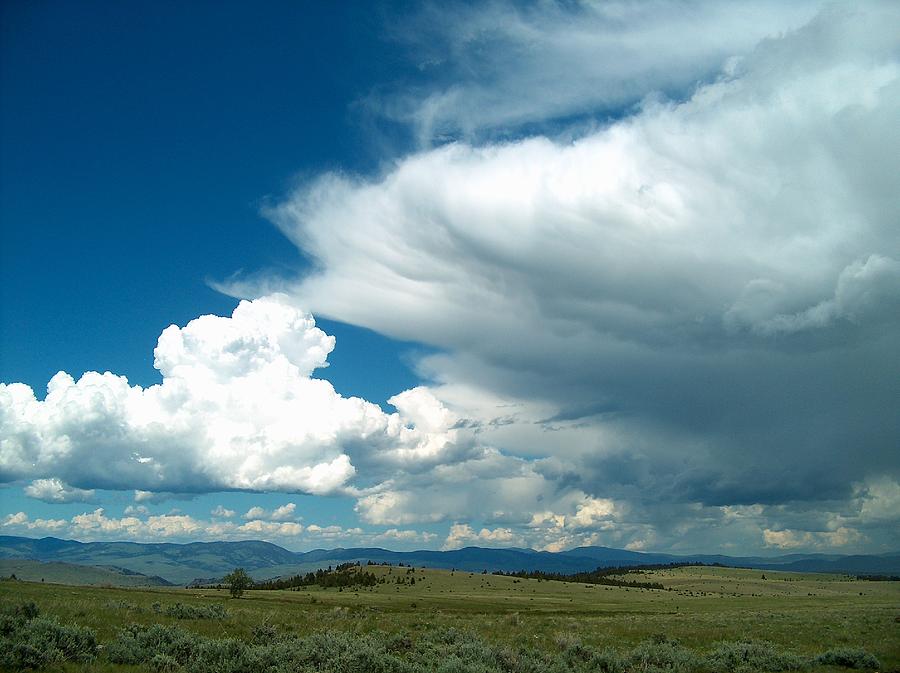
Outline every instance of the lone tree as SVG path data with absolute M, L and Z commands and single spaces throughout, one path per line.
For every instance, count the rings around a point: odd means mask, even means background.
M 240 598 L 243 594 L 245 589 L 249 588 L 253 583 L 251 578 L 243 568 L 237 568 L 223 578 L 224 582 L 229 585 L 232 598 Z

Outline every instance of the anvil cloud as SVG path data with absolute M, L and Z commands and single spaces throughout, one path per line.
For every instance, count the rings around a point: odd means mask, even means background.
M 819 507 L 823 513 L 813 525 L 827 531 L 826 511 L 847 503 L 873 479 L 900 478 L 897 401 L 900 397 L 900 210 L 898 178 L 900 87 L 896 6 L 867 3 L 826 9 L 801 28 L 763 41 L 681 102 L 649 97 L 635 113 L 569 141 L 534 136 L 497 144 L 453 143 L 404 157 L 375 181 L 335 173 L 322 176 L 270 211 L 272 218 L 318 268 L 288 290 L 313 312 L 441 349 L 418 364 L 440 399 L 453 402 L 486 442 L 531 471 L 529 490 L 543 499 L 546 485 L 629 502 L 633 508 L 773 506 Z M 412 484 L 362 502 L 364 512 L 391 513 L 391 520 L 438 516 L 453 496 L 441 497 L 442 479 L 427 485 L 439 504 L 425 505 Z M 658 513 L 643 517 L 658 527 L 671 525 Z

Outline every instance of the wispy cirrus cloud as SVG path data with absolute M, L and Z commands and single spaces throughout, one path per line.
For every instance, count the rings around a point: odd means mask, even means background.
M 825 3 L 820 1 L 729 3 L 699 1 L 683 2 L 546 2 L 525 4 L 496 0 L 484 3 L 428 3 L 387 28 L 387 35 L 406 46 L 423 75 L 421 84 L 379 88 L 366 99 L 367 107 L 377 113 L 412 126 L 420 145 L 460 138 L 469 140 L 518 135 L 539 129 L 564 130 L 575 121 L 601 123 L 653 92 L 689 96 L 696 83 L 716 77 L 728 60 L 747 54 L 765 37 L 776 37 L 808 22 Z

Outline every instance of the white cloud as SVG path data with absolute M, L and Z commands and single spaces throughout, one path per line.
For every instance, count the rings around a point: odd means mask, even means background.
M 801 28 L 759 42 L 682 102 L 647 99 L 630 115 L 564 143 L 540 137 L 480 146 L 459 143 L 411 154 L 372 180 L 330 173 L 305 186 L 268 214 L 315 263 L 314 271 L 288 290 L 315 313 L 438 349 L 418 362 L 420 373 L 436 382 L 430 389 L 477 437 L 478 446 L 497 447 L 504 460 L 480 450 L 423 470 L 403 469 L 360 493 L 356 509 L 365 521 L 395 526 L 421 521 L 477 520 L 476 504 L 495 521 L 529 522 L 535 513 L 578 517 L 550 501 L 572 493 L 631 505 L 634 540 L 652 540 L 644 524 L 666 530 L 671 545 L 686 540 L 666 511 L 715 516 L 718 507 L 847 499 L 855 484 L 878 474 L 900 474 L 895 407 L 900 379 L 895 343 L 900 336 L 898 232 L 900 72 L 896 4 L 866 3 L 827 8 Z M 434 118 L 452 127 L 468 125 L 455 108 Z M 526 21 L 538 40 L 553 39 L 554 25 L 543 36 L 539 23 Z M 746 539 L 761 537 L 760 529 L 744 521 Z M 599 527 L 604 518 L 586 510 L 582 518 Z M 505 474 L 484 471 L 490 462 L 504 465 Z M 494 123 L 475 118 L 472 128 Z
M 874 253 L 865 260 L 855 260 L 840 272 L 833 296 L 799 312 L 790 314 L 779 313 L 772 315 L 774 308 L 784 294 L 785 287 L 766 280 L 750 281 L 736 302 L 725 314 L 726 323 L 737 327 L 746 326 L 761 334 L 767 335 L 798 332 L 803 330 L 828 327 L 841 319 L 856 323 L 874 317 L 869 314 L 887 312 L 895 313 L 900 312 L 900 293 L 896 292 L 900 284 L 900 262 Z
M 25 525 L 28 521 L 28 517 L 25 512 L 21 511 L 14 514 L 10 514 L 5 517 L 3 521 L 3 526 Z
M 508 528 L 499 528 L 493 529 L 483 528 L 477 532 L 468 524 L 453 524 L 442 548 L 445 550 L 458 549 L 468 545 L 494 546 L 507 547 L 522 544 L 522 538 Z
M 833 531 L 815 531 L 775 530 L 765 529 L 762 534 L 765 546 L 787 550 L 808 549 L 831 549 L 843 547 L 860 542 L 865 537 L 858 531 L 844 526 Z
M 236 539 L 264 539 L 291 545 L 298 543 L 305 529 L 300 523 L 289 521 L 271 521 L 253 520 L 238 524 L 228 521 L 206 521 L 183 514 L 148 515 L 146 508 L 129 507 L 122 517 L 109 516 L 104 508 L 78 514 L 69 519 L 31 519 L 24 511 L 8 515 L 0 522 L 0 526 L 15 532 L 30 532 L 40 534 L 61 534 L 83 540 L 127 540 L 152 541 L 161 538 L 177 541 Z M 313 525 L 310 531 L 313 539 L 329 538 L 333 539 L 364 536 L 364 532 L 357 528 L 345 530 L 339 527 L 321 527 Z
M 421 143 L 448 137 L 504 133 L 524 125 L 545 123 L 549 119 L 586 115 L 599 116 L 636 102 L 652 91 L 684 91 L 717 72 L 728 58 L 747 53 L 765 36 L 776 35 L 805 23 L 823 2 L 674 2 L 657 0 L 650 2 L 561 3 L 547 2 L 524 5 L 500 0 L 466 6 L 432 3 L 394 27 L 395 39 L 408 45 L 419 66 L 430 76 L 432 84 L 371 96 L 367 103 L 381 114 L 411 123 Z
M 140 503 L 152 503 L 156 504 L 175 499 L 179 500 L 190 499 L 194 496 L 191 494 L 178 494 L 164 491 L 160 492 L 141 490 L 135 490 L 133 496 L 134 501 Z M 139 461 L 143 460 L 144 463 L 148 462 L 147 459 L 139 459 Z
M 273 521 L 286 521 L 296 519 L 295 512 L 296 507 L 295 503 L 288 503 L 270 511 L 258 506 L 251 507 L 243 516 L 244 519 L 255 519 Z
M 236 515 L 236 511 L 226 508 L 220 504 L 210 512 L 212 516 L 222 518 L 232 518 Z
M 241 525 L 236 529 L 242 533 L 279 537 L 299 536 L 304 530 L 301 524 L 294 522 L 285 522 L 254 520 Z
M 433 533 L 407 529 L 401 529 L 391 528 L 373 536 L 373 541 L 384 543 L 395 543 L 399 542 L 403 543 L 416 542 L 428 543 L 436 539 L 437 535 Z
M 23 489 L 27 496 L 50 503 L 89 502 L 95 499 L 97 493 L 93 490 L 81 489 L 72 487 L 56 478 L 36 479 Z
M 330 537 L 342 534 L 344 533 L 344 529 L 340 526 L 336 525 L 322 526 L 316 524 L 312 524 L 307 527 L 307 532 L 310 534 L 326 537 Z
M 25 512 L 20 512 L 8 515 L 0 522 L 0 526 L 9 527 L 22 528 L 29 531 L 56 532 L 66 527 L 69 522 L 61 519 L 47 519 L 39 518 L 32 521 Z
M 258 506 L 254 506 L 249 509 L 243 516 L 244 519 L 261 519 L 266 517 L 267 513 L 265 509 Z
M 884 522 L 896 521 L 897 515 L 900 510 L 900 483 L 889 478 L 882 476 L 858 486 L 857 493 L 859 500 L 859 517 L 863 523 Z
M 612 518 L 616 510 L 615 504 L 612 500 L 608 499 L 586 498 L 585 501 L 578 504 L 576 512 L 572 519 L 573 524 L 577 527 L 584 528 L 590 528 L 600 522 L 608 520 Z
M 0 384 L 0 474 L 9 479 L 34 477 L 108 489 L 136 488 L 135 502 L 174 497 L 171 492 L 192 493 L 228 489 L 289 491 L 325 494 L 344 491 L 357 473 L 352 458 L 367 465 L 366 479 L 373 479 L 398 460 L 410 466 L 420 460 L 433 464 L 454 453 L 459 432 L 451 428 L 454 419 L 424 387 L 407 391 L 393 398 L 399 412 L 387 415 L 378 406 L 358 398 L 342 398 L 327 381 L 310 377 L 314 369 L 324 366 L 335 340 L 317 328 L 309 315 L 293 307 L 284 296 L 277 295 L 239 304 L 231 318 L 204 316 L 181 328 L 170 326 L 160 336 L 154 359 L 164 383 L 143 389 L 112 373 L 87 372 L 77 381 L 61 371 L 50 381 L 46 398 L 40 402 L 25 384 Z M 270 516 L 278 518 L 291 516 L 286 508 Z
M 361 493 L 357 499 L 356 511 L 365 522 L 380 525 L 398 526 L 416 523 L 474 519 L 479 518 L 507 522 L 528 522 L 535 506 L 544 499 L 554 498 L 559 486 L 537 472 L 533 463 L 519 458 L 503 455 L 494 449 L 484 449 L 479 455 L 451 464 L 439 465 L 426 472 L 398 473 L 389 481 L 368 492 Z
M 74 516 L 71 521 L 73 531 L 80 537 L 89 539 L 97 534 L 106 535 L 124 534 L 131 538 L 140 537 L 144 534 L 143 521 L 133 516 L 127 516 L 120 518 L 107 517 L 103 508 L 98 508 L 91 512 L 87 512 Z
M 206 529 L 205 523 L 188 515 L 178 514 L 152 515 L 145 518 L 127 514 L 120 518 L 107 516 L 104 508 L 98 508 L 93 511 L 73 516 L 69 522 L 65 522 L 68 534 L 79 539 L 120 539 L 151 540 L 158 538 L 190 539 L 203 535 Z M 143 512 L 134 512 L 135 515 Z
M 270 516 L 271 520 L 276 521 L 285 521 L 295 518 L 295 511 L 296 507 L 295 503 L 288 503 L 273 510 Z

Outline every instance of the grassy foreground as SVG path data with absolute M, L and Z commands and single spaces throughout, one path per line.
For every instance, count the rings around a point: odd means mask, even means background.
M 203 670 L 202 657 L 212 657 L 209 670 L 229 670 L 271 670 L 348 671 L 439 670 L 446 673 L 494 671 L 663 671 L 846 670 L 846 665 L 871 665 L 873 655 L 883 671 L 900 670 L 900 583 L 857 581 L 844 577 L 702 567 L 655 571 L 635 577 L 664 584 L 665 590 L 635 589 L 522 579 L 473 573 L 374 566 L 363 569 L 385 578 L 385 583 L 355 590 L 311 587 L 296 591 L 248 591 L 242 599 L 230 599 L 226 590 L 200 589 L 80 587 L 8 581 L 0 582 L 0 608 L 9 612 L 17 605 L 33 600 L 42 615 L 54 616 L 60 624 L 91 628 L 101 646 L 90 663 L 53 664 L 52 670 L 178 670 L 192 656 L 190 670 Z M 749 640 L 765 641 L 766 645 L 739 646 Z M 172 628 L 147 631 L 155 623 Z M 841 657 L 855 649 L 854 657 Z

